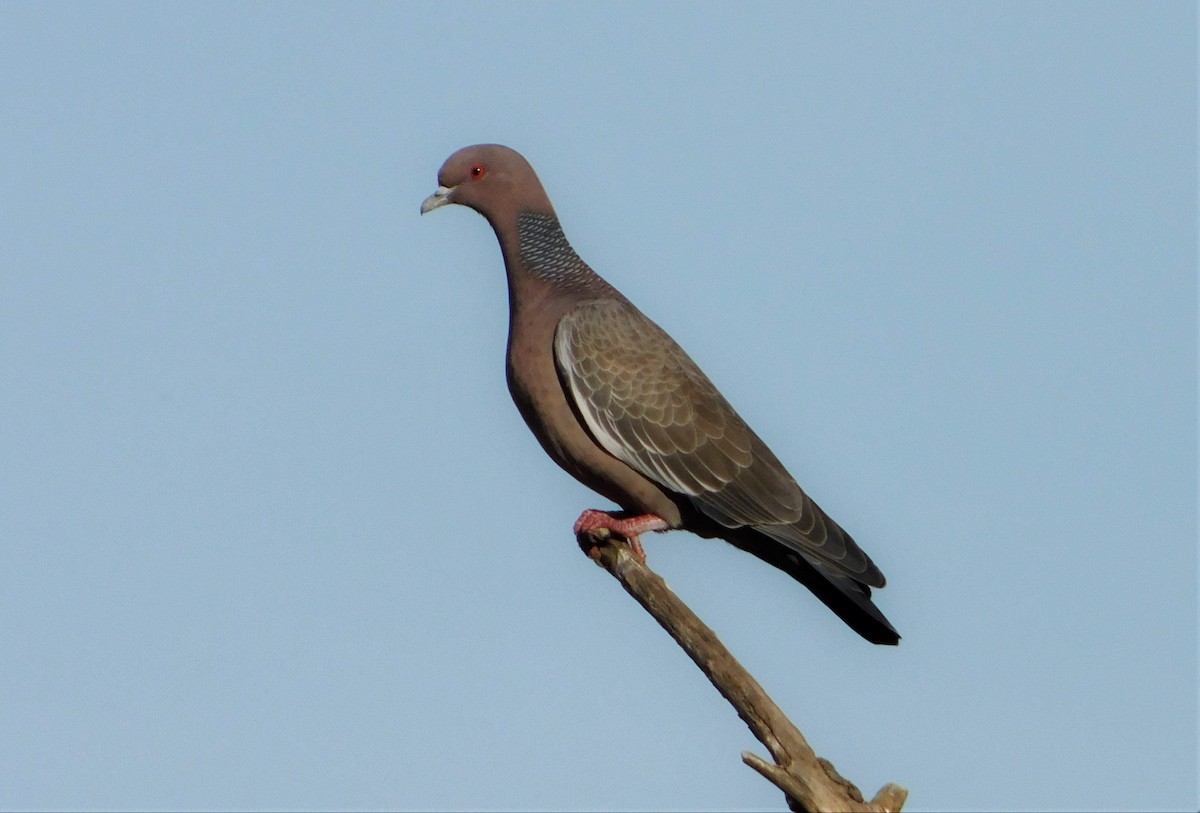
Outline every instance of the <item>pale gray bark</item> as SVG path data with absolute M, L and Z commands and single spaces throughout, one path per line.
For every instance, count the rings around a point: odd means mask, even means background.
M 579 535 L 580 548 L 621 583 L 625 590 L 637 600 L 679 644 L 731 705 L 773 757 L 773 763 L 750 752 L 742 752 L 742 760 L 778 787 L 785 795 L 789 809 L 811 813 L 833 813 L 837 811 L 869 811 L 876 813 L 899 811 L 907 798 L 907 790 L 895 784 L 885 785 L 869 803 L 858 789 L 838 773 L 830 762 L 817 756 L 797 728 L 703 622 L 673 593 L 664 580 L 637 558 L 625 541 L 602 530 Z

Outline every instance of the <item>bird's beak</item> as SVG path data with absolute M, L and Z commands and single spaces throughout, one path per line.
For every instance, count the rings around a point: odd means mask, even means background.
M 437 190 L 423 201 L 420 208 L 421 215 L 423 215 L 442 206 L 452 203 L 449 197 L 452 188 L 443 186 L 438 186 Z

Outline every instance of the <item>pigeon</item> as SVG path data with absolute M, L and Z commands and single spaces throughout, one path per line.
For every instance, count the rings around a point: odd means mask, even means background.
M 550 458 L 580 482 L 621 507 L 620 511 L 585 510 L 575 525 L 576 535 L 603 529 L 627 540 L 639 560 L 646 561 L 640 535 L 682 528 L 704 538 L 719 538 L 780 569 L 804 585 L 855 631 L 871 643 L 897 645 L 900 636 L 871 599 L 871 589 L 885 587 L 884 574 L 850 536 L 814 502 L 696 364 L 668 334 L 583 261 L 568 242 L 551 202 L 531 165 L 517 152 L 499 144 L 464 147 L 450 156 L 439 170 L 437 190 L 420 204 L 421 215 L 452 203 L 473 209 L 489 221 L 499 242 L 507 274 L 510 313 L 506 366 L 507 384 L 519 412 Z

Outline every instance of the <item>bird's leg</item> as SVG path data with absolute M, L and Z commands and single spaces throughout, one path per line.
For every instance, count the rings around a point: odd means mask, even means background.
M 642 563 L 646 562 L 645 552 L 640 542 L 640 535 L 648 531 L 659 532 L 669 530 L 671 526 L 665 519 L 653 514 L 648 514 L 630 517 L 624 517 L 598 510 L 588 509 L 581 514 L 574 526 L 574 531 L 577 536 L 595 530 L 604 529 L 621 537 L 628 541 L 636 558 Z

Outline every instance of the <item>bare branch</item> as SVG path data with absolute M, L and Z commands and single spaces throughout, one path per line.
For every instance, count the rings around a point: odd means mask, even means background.
M 901 809 L 908 792 L 895 784 L 885 785 L 871 802 L 866 802 L 857 788 L 837 773 L 832 764 L 815 754 L 802 734 L 710 630 L 668 587 L 662 578 L 635 557 L 627 543 L 603 529 L 579 535 L 580 548 L 621 583 L 625 590 L 643 606 L 687 653 L 773 756 L 773 763 L 745 751 L 742 760 L 778 787 L 785 795 L 790 810 L 812 813 L 843 811 L 869 811 L 873 813 L 892 813 Z

